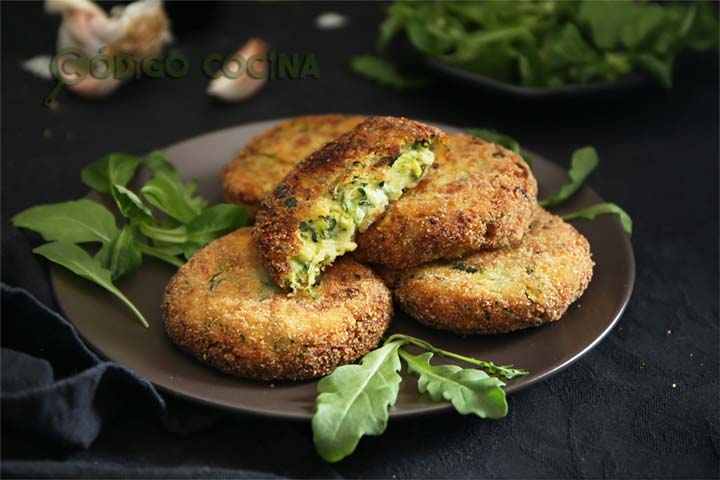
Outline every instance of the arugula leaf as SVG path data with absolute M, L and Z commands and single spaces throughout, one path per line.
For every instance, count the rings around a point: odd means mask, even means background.
M 573 23 L 568 23 L 552 36 L 552 40 L 546 48 L 549 55 L 550 64 L 552 69 L 571 68 L 575 66 L 598 63 L 600 56 L 585 40 L 577 27 Z
M 533 165 L 531 157 L 522 153 L 519 143 L 515 139 L 494 130 L 488 129 L 472 128 L 465 130 L 470 134 L 488 142 L 498 144 L 508 149 L 521 156 L 530 167 Z
M 588 26 L 595 42 L 600 48 L 607 49 L 611 49 L 620 45 L 621 35 L 624 27 L 634 21 L 641 12 L 642 7 L 631 3 L 599 2 L 591 1 L 581 3 L 578 12 L 578 20 L 583 24 Z
M 108 244 L 118 233 L 113 214 L 99 203 L 85 199 L 80 200 L 33 207 L 17 214 L 11 220 L 15 226 L 29 229 L 41 234 L 46 241 L 60 241 L 70 243 L 78 243 L 98 241 Z
M 185 263 L 176 256 L 182 253 L 182 248 L 178 249 L 175 247 L 157 246 L 159 245 L 151 246 L 140 242 L 136 242 L 135 247 L 142 253 L 164 261 L 176 267 L 180 267 Z
M 402 23 L 400 19 L 394 16 L 389 16 L 381 23 L 380 28 L 380 35 L 377 44 L 377 49 L 380 50 L 384 49 L 392 38 L 399 32 L 402 27 Z
M 125 225 L 113 241 L 108 244 L 104 244 L 95 257 L 103 267 L 110 270 L 112 279 L 114 281 L 138 271 L 142 263 L 142 253 L 136 248 L 134 239 L 135 235 L 135 227 L 131 225 Z
M 247 210 L 243 206 L 227 204 L 219 204 L 204 210 L 189 223 L 172 228 L 166 228 L 147 224 L 139 225 L 142 233 L 156 242 L 156 246 L 167 244 L 163 249 L 167 252 L 182 252 L 188 260 L 199 249 L 210 242 L 247 224 Z
M 183 183 L 176 169 L 161 152 L 151 152 L 144 160 L 153 173 L 153 177 L 141 188 L 141 192 L 149 203 L 182 223 L 187 223 L 200 213 L 207 203 L 203 198 L 194 195 L 198 185 L 196 180 L 192 180 L 186 184 Z
M 686 17 L 683 21 L 683 26 L 680 31 L 688 47 L 693 49 L 700 50 L 717 49 L 720 45 L 720 25 L 718 21 L 718 14 L 716 6 L 710 2 L 700 2 L 692 4 L 696 7 L 692 19 Z M 689 22 L 689 26 L 684 24 Z
M 166 176 L 171 181 L 177 184 L 180 189 L 185 191 L 188 198 L 188 201 L 193 208 L 201 209 L 207 206 L 207 201 L 199 196 L 194 196 L 198 187 L 198 183 L 197 179 L 190 179 L 187 184 L 183 184 L 179 174 L 175 167 L 162 152 L 156 151 L 152 151 L 145 159 L 145 163 L 155 176 Z
M 187 224 L 187 240 L 184 249 L 184 255 L 188 259 L 200 248 L 210 242 L 247 224 L 248 216 L 247 209 L 243 206 L 228 204 L 219 204 L 203 210 L 201 214 L 196 217 Z
M 545 199 L 537 203 L 544 207 L 550 207 L 561 204 L 569 198 L 580 188 L 587 177 L 598 165 L 598 156 L 596 150 L 592 147 L 585 147 L 574 151 L 572 159 L 571 167 L 568 173 L 568 179 L 559 191 L 552 193 Z
M 631 217 L 622 208 L 615 204 L 611 203 L 600 203 L 574 212 L 561 215 L 564 220 L 570 220 L 580 218 L 591 220 L 602 214 L 614 214 L 618 216 L 625 231 L 628 235 L 632 234 L 633 223 Z
M 145 206 L 140 198 L 132 191 L 118 184 L 113 184 L 112 189 L 112 195 L 115 200 L 119 210 L 126 218 L 134 222 L 153 221 L 153 216 L 150 210 Z
M 668 88 L 672 87 L 673 77 L 673 58 L 665 59 L 659 58 L 655 56 L 646 54 L 638 54 L 633 57 L 636 64 L 641 67 L 647 72 L 655 76 L 662 85 Z
M 166 228 L 155 225 L 145 224 L 141 224 L 139 227 L 141 232 L 146 236 L 154 240 L 156 244 L 169 244 L 166 246 L 175 245 L 177 248 L 178 254 L 183 252 L 182 246 L 188 241 L 187 225 L 182 225 L 171 228 Z M 176 246 L 180 244 L 180 248 Z
M 495 377 L 489 377 L 483 370 L 473 369 L 464 369 L 455 365 L 445 365 L 433 366 L 429 363 L 433 353 L 427 352 L 416 356 L 400 350 L 400 357 L 406 362 L 409 372 L 418 375 L 418 390 L 421 394 L 428 393 L 431 399 L 436 402 L 444 400 L 449 401 L 458 412 L 464 415 L 471 413 L 483 418 L 501 418 L 507 415 L 508 407 L 506 400 L 505 393 L 501 387 L 506 385 Z
M 361 55 L 350 58 L 351 67 L 353 71 L 367 78 L 388 86 L 398 89 L 409 89 L 421 87 L 428 83 L 428 79 L 416 78 L 411 78 L 401 73 L 395 64 L 377 56 L 369 55 Z
M 503 367 L 436 348 L 423 340 L 403 334 L 392 334 L 385 342 L 383 346 L 365 355 L 359 365 L 348 365 L 340 367 L 318 384 L 320 394 L 316 401 L 316 411 L 312 421 L 316 450 L 325 460 L 333 462 L 338 461 L 352 453 L 363 435 L 379 435 L 385 430 L 388 418 L 388 407 L 393 405 L 397 398 L 401 378 L 398 374 L 401 358 L 407 363 L 409 372 L 418 375 L 418 389 L 420 393 L 428 393 L 434 401 L 448 400 L 461 414 L 472 413 L 483 418 L 500 418 L 505 416 L 508 409 L 502 382 L 479 369 L 464 369 L 456 365 L 433 366 L 428 362 L 434 353 L 458 359 L 479 365 L 484 369 L 512 378 L 519 375 L 526 375 L 527 371 Z M 424 349 L 426 353 L 414 357 L 401 348 L 408 344 Z
M 319 396 L 316 401 L 316 410 L 312 420 L 313 437 L 316 448 L 320 456 L 327 461 L 336 462 L 352 453 L 363 435 L 378 435 L 384 432 L 388 418 L 388 408 L 395 403 L 398 395 L 401 378 L 399 374 L 400 366 L 398 350 L 402 342 L 391 342 L 367 354 L 358 365 L 347 365 L 339 367 L 330 375 L 322 379 L 318 385 Z
M 124 186 L 131 180 L 141 162 L 142 158 L 122 153 L 112 153 L 86 166 L 81 172 L 81 180 L 88 186 L 102 193 L 110 193 L 113 184 Z
M 160 210 L 181 222 L 185 223 L 189 222 L 198 215 L 199 215 L 202 209 L 192 200 L 191 196 L 181 182 L 175 181 L 172 177 L 165 175 L 159 175 L 154 177 L 150 180 L 141 188 L 141 192 L 147 201 Z
M 398 341 L 411 344 L 430 352 L 443 356 L 460 360 L 478 366 L 489 374 L 502 376 L 508 379 L 511 379 L 529 374 L 527 370 L 512 368 L 512 365 L 499 366 L 487 361 L 461 355 L 438 348 L 427 342 L 418 338 L 403 334 L 392 334 L 386 341 L 386 343 Z
M 98 260 L 93 258 L 84 250 L 76 245 L 59 241 L 42 245 L 34 249 L 33 252 L 42 256 L 53 262 L 58 264 L 68 269 L 78 275 L 97 284 L 117 297 L 130 308 L 145 328 L 149 327 L 148 323 L 140 312 L 124 294 L 113 285 L 111 278 L 111 272 L 102 266 Z
M 177 176 L 179 175 L 176 168 L 161 151 L 153 151 L 147 155 L 143 160 L 146 166 L 152 171 L 154 175 L 163 175 Z

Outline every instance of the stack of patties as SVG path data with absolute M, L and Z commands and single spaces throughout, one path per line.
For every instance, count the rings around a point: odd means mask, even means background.
M 435 128 L 402 118 L 325 115 L 293 119 L 252 140 L 222 172 L 226 200 L 247 205 L 257 216 L 254 228 L 243 228 L 206 246 L 181 268 L 167 287 L 163 308 L 167 333 L 178 346 L 202 361 L 228 373 L 255 379 L 303 379 L 326 375 L 339 366 L 356 360 L 377 346 L 392 317 L 392 296 L 406 313 L 426 325 L 462 333 L 502 333 L 557 320 L 588 286 L 593 266 L 588 243 L 574 228 L 537 206 L 537 184 L 524 159 L 509 150 L 468 135 L 446 135 Z
M 402 118 L 371 118 L 367 120 L 338 116 L 296 118 L 253 140 L 223 172 L 226 197 L 252 204 L 269 191 L 259 210 L 255 229 L 243 228 L 207 245 L 181 267 L 167 286 L 162 307 L 166 330 L 172 342 L 199 360 L 229 374 L 260 380 L 298 380 L 327 375 L 340 365 L 353 362 L 377 346 L 393 315 L 391 292 L 381 279 L 368 267 L 347 256 L 336 258 L 355 248 L 356 231 L 362 231 L 383 214 L 388 204 L 416 185 L 431 171 L 436 158 L 445 153 L 445 136 L 439 130 Z M 259 169 L 242 178 L 242 167 L 254 162 L 270 166 L 264 176 Z M 310 132 L 322 132 L 320 140 Z M 339 135 L 333 142 L 329 132 Z

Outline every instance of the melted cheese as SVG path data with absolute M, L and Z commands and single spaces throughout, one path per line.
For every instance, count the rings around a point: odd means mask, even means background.
M 308 289 L 317 284 L 322 269 L 331 263 L 339 256 L 356 249 L 357 245 L 354 241 L 357 231 L 363 232 L 380 216 L 390 201 L 398 199 L 406 188 L 412 188 L 418 184 L 435 160 L 434 152 L 427 145 L 418 143 L 407 148 L 392 162 L 389 168 L 383 169 L 381 178 L 356 178 L 337 187 L 334 194 L 328 200 L 327 213 L 300 223 L 299 235 L 303 245 L 302 249 L 291 261 L 292 274 L 288 281 L 293 290 Z

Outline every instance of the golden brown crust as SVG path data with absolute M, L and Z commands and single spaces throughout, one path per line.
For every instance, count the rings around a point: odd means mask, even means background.
M 264 270 L 251 238 L 250 228 L 242 228 L 213 242 L 195 254 L 188 263 L 179 269 L 166 288 L 163 303 L 163 315 L 167 334 L 176 345 L 202 362 L 231 375 L 258 380 L 300 380 L 329 374 L 338 366 L 353 362 L 377 346 L 392 317 L 392 302 L 389 290 L 370 269 L 348 258 L 341 259 L 326 271 L 321 283 L 315 288 L 316 299 L 306 296 L 288 296 L 277 287 Z
M 411 269 L 402 273 L 387 276 L 394 282 L 394 297 L 405 312 L 426 325 L 465 334 L 479 333 L 484 334 L 502 333 L 538 325 L 557 320 L 563 315 L 571 303 L 579 298 L 591 280 L 594 265 L 587 240 L 568 223 L 537 206 L 534 219 L 527 234 L 519 246 L 490 251 L 477 252 L 455 261 L 437 261 Z
M 361 177 L 371 176 L 373 170 L 385 167 L 390 159 L 400 154 L 403 147 L 421 140 L 428 140 L 439 156 L 444 156 L 445 135 L 438 129 L 405 118 L 387 117 L 370 117 L 354 129 L 316 151 L 293 168 L 283 180 L 262 202 L 253 232 L 253 236 L 270 274 L 282 288 L 287 288 L 284 278 L 289 277 L 291 270 L 289 262 L 300 251 L 302 244 L 298 231 L 300 222 L 314 217 L 321 198 L 332 192 L 335 186 L 357 175 Z
M 291 119 L 252 139 L 238 154 L 232 161 L 223 167 L 221 174 L 225 200 L 230 203 L 242 204 L 247 207 L 253 219 L 261 201 L 287 174 L 295 165 L 313 152 L 361 123 L 367 117 L 333 114 L 303 116 Z
M 518 245 L 530 223 L 537 196 L 537 183 L 525 161 L 518 155 L 500 146 L 469 135 L 449 134 L 447 140 L 450 153 L 436 171 L 429 175 L 415 188 L 387 207 L 385 215 L 357 237 L 358 247 L 353 254 L 359 261 L 383 265 L 396 270 L 438 259 L 457 258 L 472 251 Z

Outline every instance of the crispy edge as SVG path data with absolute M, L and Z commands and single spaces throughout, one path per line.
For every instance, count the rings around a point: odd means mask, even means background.
M 248 158 L 256 155 L 258 150 L 268 141 L 283 141 L 284 131 L 294 128 L 298 125 L 309 125 L 318 124 L 323 125 L 331 123 L 337 124 L 355 120 L 359 123 L 364 120 L 366 116 L 337 114 L 325 114 L 321 115 L 311 115 L 296 117 L 280 124 L 261 134 L 251 139 L 233 159 L 221 168 L 221 178 L 224 200 L 229 203 L 240 204 L 246 206 L 251 220 L 255 218 L 261 202 L 264 195 L 256 182 L 252 180 L 243 180 L 238 178 L 238 172 L 242 170 Z M 271 140 L 276 136 L 278 140 Z
M 405 118 L 385 117 L 370 117 L 354 129 L 326 145 L 298 164 L 273 191 L 262 202 L 257 215 L 253 235 L 268 272 L 282 289 L 289 289 L 283 280 L 292 272 L 288 261 L 301 250 L 302 243 L 297 233 L 299 222 L 304 219 L 313 204 L 328 188 L 327 179 L 342 174 L 353 160 L 374 154 L 380 157 L 392 157 L 400 153 L 402 146 L 417 139 L 431 139 L 444 147 L 445 135 L 438 129 Z
M 566 253 L 573 258 L 568 268 L 576 274 L 576 281 L 572 283 L 556 284 L 558 294 L 554 301 L 549 303 L 494 301 L 474 296 L 468 290 L 439 292 L 437 288 L 438 280 L 413 280 L 413 274 L 422 270 L 423 266 L 399 274 L 395 272 L 385 272 L 382 278 L 386 278 L 394 285 L 393 292 L 394 298 L 403 310 L 421 323 L 433 328 L 448 330 L 461 334 L 499 334 L 540 325 L 560 319 L 572 303 L 582 296 L 592 278 L 594 264 L 587 239 L 574 228 L 558 217 L 537 207 L 536 216 L 531 229 L 537 228 L 541 229 L 550 222 L 558 222 L 565 231 L 561 234 L 567 237 L 567 243 L 573 247 Z M 533 244 L 543 245 L 543 237 L 536 239 L 524 240 L 522 245 L 514 248 L 532 248 Z M 444 264 L 446 262 L 434 262 L 428 265 Z
M 537 182 L 525 161 L 520 156 L 505 148 L 468 135 L 451 134 L 447 136 L 449 146 L 461 140 L 471 142 L 460 152 L 450 151 L 450 155 L 467 154 L 468 147 L 485 150 L 477 153 L 491 155 L 499 153 L 508 161 L 495 173 L 473 174 L 462 180 L 470 162 L 463 160 L 457 161 L 458 179 L 443 186 L 435 185 L 439 176 L 429 176 L 415 189 L 391 204 L 386 211 L 384 216 L 356 238 L 358 246 L 352 255 L 361 262 L 382 265 L 392 269 L 407 268 L 434 260 L 458 258 L 472 251 L 518 245 L 530 225 L 537 200 Z M 501 163 L 498 158 L 493 163 Z
M 310 379 L 329 374 L 341 365 L 353 362 L 375 348 L 389 325 L 393 315 L 391 293 L 378 276 L 370 269 L 348 258 L 338 262 L 328 271 L 324 282 L 330 282 L 331 294 L 324 301 L 331 305 L 341 301 L 351 311 L 355 320 L 354 327 L 351 331 L 345 330 L 350 341 L 343 343 L 341 338 L 335 337 L 308 347 L 299 345 L 286 349 L 280 354 L 257 348 L 249 348 L 246 336 L 219 318 L 198 318 L 197 313 L 188 309 L 186 290 L 183 285 L 194 270 L 208 261 L 207 256 L 212 255 L 211 244 L 194 256 L 171 280 L 166 287 L 163 299 L 162 308 L 166 332 L 171 341 L 183 351 L 200 361 L 229 375 L 261 381 Z

